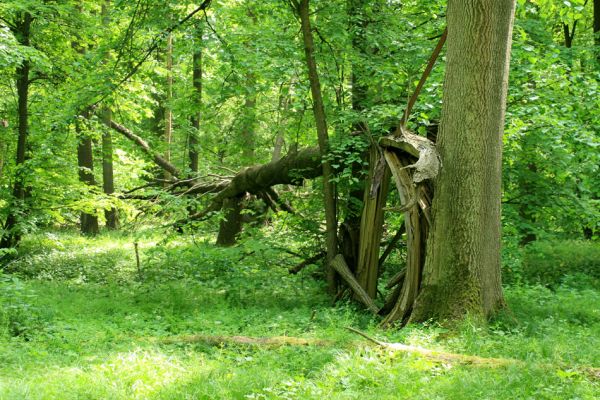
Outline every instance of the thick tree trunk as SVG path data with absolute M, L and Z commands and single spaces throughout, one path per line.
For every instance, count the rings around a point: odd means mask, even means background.
M 433 224 L 428 243 L 422 288 L 414 306 L 410 321 L 423 321 L 429 319 L 461 318 L 468 314 L 488 317 L 504 306 L 500 274 L 500 243 L 501 155 L 512 26 L 515 5 L 513 0 L 488 1 L 484 0 L 450 0 L 448 6 L 448 45 L 442 116 L 438 144 L 443 166 L 436 183 L 433 204 Z
M 309 4 L 309 0 L 300 0 L 298 4 L 298 13 L 300 17 L 309 79 L 310 83 L 313 102 L 313 111 L 317 130 L 320 152 L 323 159 L 322 166 L 323 172 L 324 200 L 327 235 L 326 239 L 327 259 L 327 279 L 329 291 L 333 294 L 336 290 L 335 272 L 329 265 L 337 254 L 337 223 L 335 193 L 334 185 L 331 179 L 333 175 L 332 169 L 330 164 L 325 158 L 328 152 L 328 133 L 324 106 L 321 91 L 321 87 L 314 52 L 314 45 L 310 21 Z
M 16 158 L 16 169 L 13 190 L 13 198 L 10 206 L 10 210 L 4 225 L 4 229 L 0 243 L 0 248 L 4 248 L 13 247 L 17 245 L 21 238 L 22 233 L 19 224 L 20 220 L 19 215 L 23 216 L 27 191 L 25 185 L 25 172 L 23 165 L 27 159 L 27 143 L 29 128 L 29 112 L 28 110 L 30 61 L 24 60 L 17 68 L 16 72 L 17 80 L 16 79 L 18 106 L 18 136 Z M 31 13 L 25 12 L 17 18 L 15 35 L 22 46 L 30 46 L 30 33 L 32 18 Z
M 201 24 L 198 22 L 195 34 L 195 42 L 193 56 L 193 82 L 194 94 L 193 101 L 196 111 L 191 120 L 193 129 L 189 136 L 189 164 L 191 172 L 194 176 L 198 171 L 199 167 L 198 138 L 200 127 L 202 100 L 202 80 L 203 68 L 202 63 L 203 47 L 203 32 Z
M 242 209 L 242 196 L 238 196 L 225 199 L 223 203 L 222 209 L 224 213 L 224 218 L 220 223 L 219 232 L 217 238 L 216 244 L 220 246 L 231 246 L 235 244 L 237 240 L 237 235 L 242 231 L 242 217 L 241 213 Z

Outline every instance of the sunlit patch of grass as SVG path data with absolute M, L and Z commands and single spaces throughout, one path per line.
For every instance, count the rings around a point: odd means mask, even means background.
M 151 235 L 139 238 L 142 267 L 141 278 L 135 266 L 132 237 L 115 235 L 92 240 L 61 233 L 52 243 L 41 243 L 31 252 L 41 256 L 27 259 L 31 279 L 7 284 L 1 303 L 12 307 L 10 316 L 21 329 L 0 329 L 0 400 L 9 399 L 353 399 L 522 399 L 599 398 L 599 384 L 580 371 L 583 366 L 597 366 L 600 355 L 600 294 L 593 289 L 564 286 L 553 291 L 540 287 L 516 287 L 505 290 L 511 311 L 486 326 L 468 320 L 453 330 L 433 323 L 383 331 L 372 316 L 347 302 L 332 308 L 321 283 L 305 275 L 290 276 L 267 246 L 225 249 L 189 242 L 182 238 L 166 243 Z M 421 357 L 378 348 L 346 330 L 346 326 L 358 327 L 375 338 L 433 349 L 489 357 L 513 358 L 522 361 L 514 365 L 492 368 L 434 362 Z M 236 345 L 217 347 L 201 343 L 164 343 L 160 340 L 182 335 L 293 336 L 331 340 L 331 346 L 265 348 Z M 78 282 L 67 275 L 75 259 L 81 260 L 87 279 Z M 111 258 L 123 250 L 122 268 Z

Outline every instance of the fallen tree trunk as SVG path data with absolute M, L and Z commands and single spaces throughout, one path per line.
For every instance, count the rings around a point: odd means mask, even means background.
M 202 211 L 190 217 L 193 219 L 200 219 L 212 212 L 218 211 L 222 206 L 225 199 L 232 198 L 248 193 L 256 194 L 275 185 L 284 184 L 299 185 L 306 179 L 316 178 L 322 174 L 322 166 L 320 153 L 318 148 L 314 147 L 310 147 L 289 154 L 285 157 L 267 164 L 257 165 L 245 168 L 233 177 L 229 183 L 213 197 L 209 206 Z M 194 193 L 193 187 L 189 192 Z
M 256 165 L 245 168 L 239 172 L 230 180 L 223 179 L 217 182 L 203 182 L 196 179 L 179 180 L 171 187 L 184 186 L 190 187 L 183 194 L 201 194 L 213 192 L 217 194 L 214 200 L 221 203 L 225 198 L 234 198 L 247 192 L 258 195 L 261 191 L 269 191 L 272 186 L 280 184 L 300 185 L 304 179 L 312 179 L 322 175 L 322 166 L 320 152 L 317 147 L 308 147 L 297 151 L 292 152 L 280 159 L 269 163 Z M 178 168 L 152 149 L 143 139 L 124 126 L 112 120 L 107 125 L 134 143 L 145 153 L 150 156 L 157 165 L 174 176 L 180 178 L 181 174 Z

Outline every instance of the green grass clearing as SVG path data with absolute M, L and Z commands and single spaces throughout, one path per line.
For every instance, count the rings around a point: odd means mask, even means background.
M 594 286 L 561 286 L 554 292 L 542 287 L 508 287 L 505 294 L 512 310 L 485 328 L 467 321 L 452 331 L 436 325 L 379 331 L 375 318 L 347 303 L 332 308 L 320 282 L 311 277 L 317 270 L 311 267 L 297 276 L 289 276 L 282 260 L 258 250 L 249 255 L 242 249 L 217 249 L 207 245 L 175 240 L 161 244 L 151 235 L 138 238 L 142 252 L 143 280 L 139 280 L 130 236 L 112 235 L 90 240 L 64 233 L 31 237 L 25 244 L 26 255 L 12 265 L 23 276 L 18 282 L 3 281 L 0 291 L 3 313 L 0 329 L 0 399 L 401 399 L 594 399 L 600 397 L 599 383 L 576 369 L 585 366 L 600 366 L 600 291 Z M 383 340 L 484 357 L 514 358 L 525 361 L 525 365 L 495 368 L 439 364 L 411 355 L 395 353 L 373 346 L 346 330 L 351 325 Z M 159 338 L 193 334 L 213 335 L 292 336 L 333 340 L 336 346 L 283 347 L 272 349 L 242 346 L 217 347 L 200 344 L 159 344 Z

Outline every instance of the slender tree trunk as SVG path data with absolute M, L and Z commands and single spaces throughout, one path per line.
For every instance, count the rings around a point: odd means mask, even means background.
M 243 147 L 242 152 L 242 156 L 245 162 L 251 165 L 255 163 L 255 158 L 256 136 L 255 132 L 256 112 L 256 95 L 254 87 L 249 87 L 244 103 L 241 132 L 242 144 Z M 247 74 L 246 77 L 247 85 L 251 85 L 255 78 L 253 74 Z
M 18 103 L 18 137 L 16 157 L 16 169 L 13 190 L 13 198 L 10 206 L 10 210 L 4 225 L 4 230 L 0 243 L 0 248 L 4 248 L 13 247 L 17 245 L 21 238 L 22 233 L 19 227 L 20 217 L 25 211 L 25 203 L 27 191 L 24 183 L 25 173 L 23 166 L 27 159 L 27 142 L 29 130 L 29 118 L 28 104 L 30 79 L 29 81 L 30 63 L 28 60 L 23 60 L 21 64 L 17 67 L 16 74 L 17 78 L 16 82 Z M 16 24 L 16 32 L 14 32 L 21 45 L 26 46 L 30 46 L 30 33 L 32 18 L 31 13 L 25 12 L 18 17 Z
M 427 254 L 421 291 L 414 305 L 410 321 L 423 321 L 429 319 L 461 318 L 468 314 L 488 317 L 504 306 L 500 274 L 500 242 L 501 156 L 512 27 L 515 4 L 514 0 L 449 0 L 447 13 L 448 39 L 442 118 L 438 140 L 438 146 L 443 165 L 436 183 L 433 205 L 433 224 L 427 247 Z
M 165 116 L 164 114 L 165 121 L 164 134 L 164 139 L 166 143 L 165 156 L 166 160 L 170 162 L 171 160 L 171 149 L 173 129 L 172 126 L 172 117 L 173 119 L 171 100 L 172 102 L 173 76 L 173 36 L 170 32 L 167 37 L 166 58 L 167 77 L 166 82 Z M 169 172 L 165 172 L 164 179 L 169 181 L 172 177 Z
M 193 56 L 193 72 L 194 104 L 196 111 L 191 120 L 193 129 L 189 136 L 189 153 L 190 169 L 193 175 L 199 171 L 198 135 L 199 135 L 201 115 L 202 101 L 202 86 L 203 64 L 202 66 L 203 44 L 203 30 L 201 25 L 198 21 L 195 34 L 195 42 Z
M 290 91 L 292 90 L 293 82 L 289 84 L 289 88 L 287 91 L 283 84 L 280 90 L 279 100 L 278 119 L 278 130 L 275 138 L 271 161 L 278 161 L 280 158 L 281 160 L 282 152 L 285 142 L 285 132 L 284 123 L 288 112 L 290 100 Z
M 572 46 L 576 29 L 577 24 L 577 20 L 573 22 L 573 27 L 571 30 L 568 24 L 564 23 L 563 22 L 564 43 L 565 47 L 568 48 L 572 48 Z
M 321 91 L 321 86 L 317 69 L 314 52 L 314 45 L 310 20 L 309 5 L 309 0 L 300 0 L 298 4 L 298 11 L 301 21 L 307 67 L 313 102 L 313 111 L 317 130 L 318 140 L 320 151 L 323 158 L 323 172 L 324 200 L 327 235 L 326 239 L 327 259 L 327 279 L 329 291 L 333 294 L 336 290 L 336 286 L 335 273 L 330 264 L 337 254 L 337 223 L 335 193 L 334 185 L 331 179 L 333 175 L 332 169 L 330 164 L 325 157 L 328 152 L 328 132 L 325 111 Z
M 110 195 L 114 193 L 114 180 L 113 153 L 112 134 L 110 129 L 106 128 L 103 133 L 102 138 L 102 166 L 103 190 L 105 194 Z M 118 211 L 114 206 L 109 209 L 105 210 L 106 227 L 111 230 L 115 230 L 119 229 L 119 220 Z M 103 25 L 106 30 L 110 29 L 110 19 L 109 14 L 110 4 L 110 0 L 106 0 L 102 6 Z M 101 117 L 105 125 L 109 127 L 112 117 L 112 110 L 106 105 L 102 111 Z

